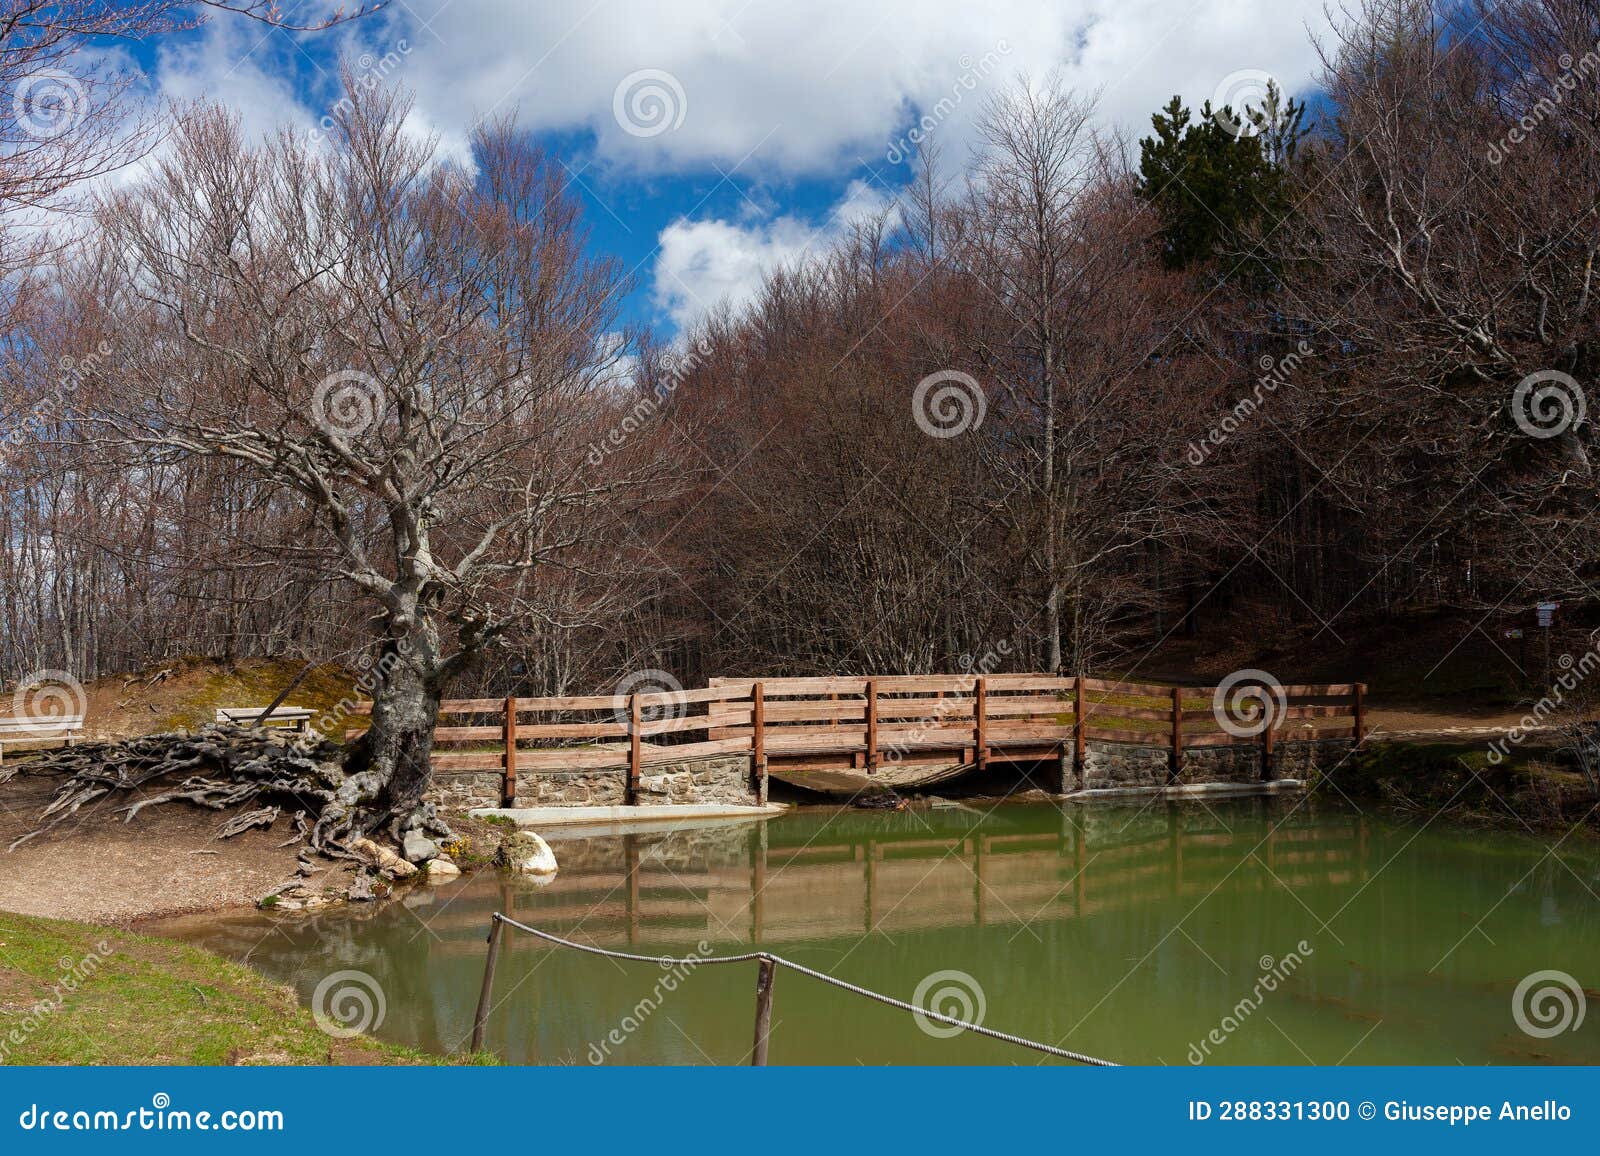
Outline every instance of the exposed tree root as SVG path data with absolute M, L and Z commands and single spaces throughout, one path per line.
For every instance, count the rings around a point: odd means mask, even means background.
M 10 773 L 58 774 L 67 776 L 42 814 L 43 825 L 11 843 L 10 851 L 70 819 L 88 804 L 120 791 L 138 796 L 118 811 L 130 822 L 145 807 L 180 801 L 215 811 L 256 804 L 229 817 L 218 829 L 217 838 L 224 839 L 253 828 L 271 828 L 286 808 L 291 814 L 296 833 L 281 846 L 305 843 L 299 855 L 303 868 L 310 854 L 366 862 L 368 857 L 353 850 L 354 843 L 382 827 L 393 833 L 414 829 L 448 838 L 451 832 L 429 804 L 405 804 L 403 814 L 388 801 L 382 778 L 370 770 L 346 773 L 346 750 L 325 740 L 278 730 L 219 724 L 196 730 L 85 744 L 44 753 L 5 769 Z

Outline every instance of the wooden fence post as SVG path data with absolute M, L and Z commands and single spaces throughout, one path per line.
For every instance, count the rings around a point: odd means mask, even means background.
M 875 774 L 878 768 L 878 753 L 877 749 L 878 729 L 876 684 L 873 680 L 868 680 L 865 687 L 866 703 L 866 770 L 869 775 Z
M 1275 737 L 1275 730 L 1270 713 L 1266 717 L 1266 726 L 1262 733 L 1261 781 L 1268 782 L 1273 781 L 1273 768 Z
M 978 769 L 985 769 L 988 763 L 987 728 L 987 697 L 986 678 L 980 675 L 976 680 L 974 690 L 974 726 L 975 762 Z
M 640 791 L 641 767 L 642 758 L 641 743 L 642 715 L 637 693 L 629 695 L 630 733 L 630 744 L 626 804 L 637 805 Z
M 1353 705 L 1354 721 L 1354 737 L 1356 746 L 1360 746 L 1365 736 L 1364 696 L 1366 688 L 1365 684 L 1357 683 L 1354 686 L 1354 701 Z
M 1183 735 L 1182 726 L 1183 716 L 1181 688 L 1174 686 L 1171 691 L 1171 743 L 1172 751 L 1170 773 L 1170 780 L 1176 782 L 1181 773 L 1183 750 Z
M 764 956 L 759 960 L 752 1066 L 767 1066 L 775 967 L 775 962 L 772 958 Z
M 504 731 L 505 759 L 502 788 L 502 806 L 509 807 L 514 806 L 517 787 L 517 702 L 516 696 L 508 696 L 505 705 Z
M 491 1007 L 492 990 L 502 931 L 502 915 L 497 912 L 492 915 L 488 941 L 488 949 L 479 1000 L 475 1013 L 470 1045 L 470 1050 L 475 1053 L 482 1050 L 487 1020 Z
M 1074 676 L 1074 760 L 1078 787 L 1082 790 L 1086 781 L 1086 724 L 1083 691 L 1083 676 Z
M 755 682 L 751 691 L 752 715 L 752 790 L 759 804 L 765 804 L 765 787 L 767 776 L 764 725 L 764 685 L 760 682 Z

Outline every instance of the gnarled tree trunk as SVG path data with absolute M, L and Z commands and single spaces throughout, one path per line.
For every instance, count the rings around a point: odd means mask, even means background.
M 378 667 L 381 677 L 374 689 L 370 728 L 350 752 L 346 769 L 366 782 L 373 795 L 357 804 L 373 808 L 372 827 L 386 823 L 391 835 L 397 836 L 407 828 L 424 825 L 423 798 L 432 778 L 431 755 L 433 734 L 438 718 L 445 667 L 439 656 L 437 631 L 433 624 L 410 614 L 391 621 L 391 634 L 380 652 Z

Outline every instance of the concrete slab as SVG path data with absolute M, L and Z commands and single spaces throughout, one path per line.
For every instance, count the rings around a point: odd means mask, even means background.
M 632 806 L 497 808 L 474 808 L 467 813 L 475 817 L 497 817 L 510 819 L 520 827 L 546 828 L 579 826 L 590 828 L 585 834 L 602 833 L 594 828 L 606 828 L 605 833 L 627 833 L 637 830 L 663 831 L 678 827 L 701 826 L 713 823 L 758 821 L 782 814 L 790 808 L 786 805 L 746 806 L 719 804 L 697 805 L 652 805 Z
M 1060 797 L 1067 801 L 1151 796 L 1173 798 L 1243 796 L 1267 795 L 1298 792 L 1306 787 L 1302 780 L 1284 779 L 1261 783 L 1203 783 L 1157 786 L 1094 789 L 1071 792 Z

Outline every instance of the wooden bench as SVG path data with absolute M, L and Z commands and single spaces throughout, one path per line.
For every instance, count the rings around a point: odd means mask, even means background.
M 43 718 L 0 718 L 0 762 L 3 762 L 5 744 L 32 744 L 59 741 L 68 746 L 82 733 L 84 715 L 62 715 Z
M 262 718 L 265 708 L 259 707 L 231 708 L 220 708 L 216 710 L 215 721 L 220 724 L 224 723 L 243 726 L 281 726 L 301 732 L 308 732 L 314 712 L 310 709 L 284 705 L 273 710 L 270 717 Z

